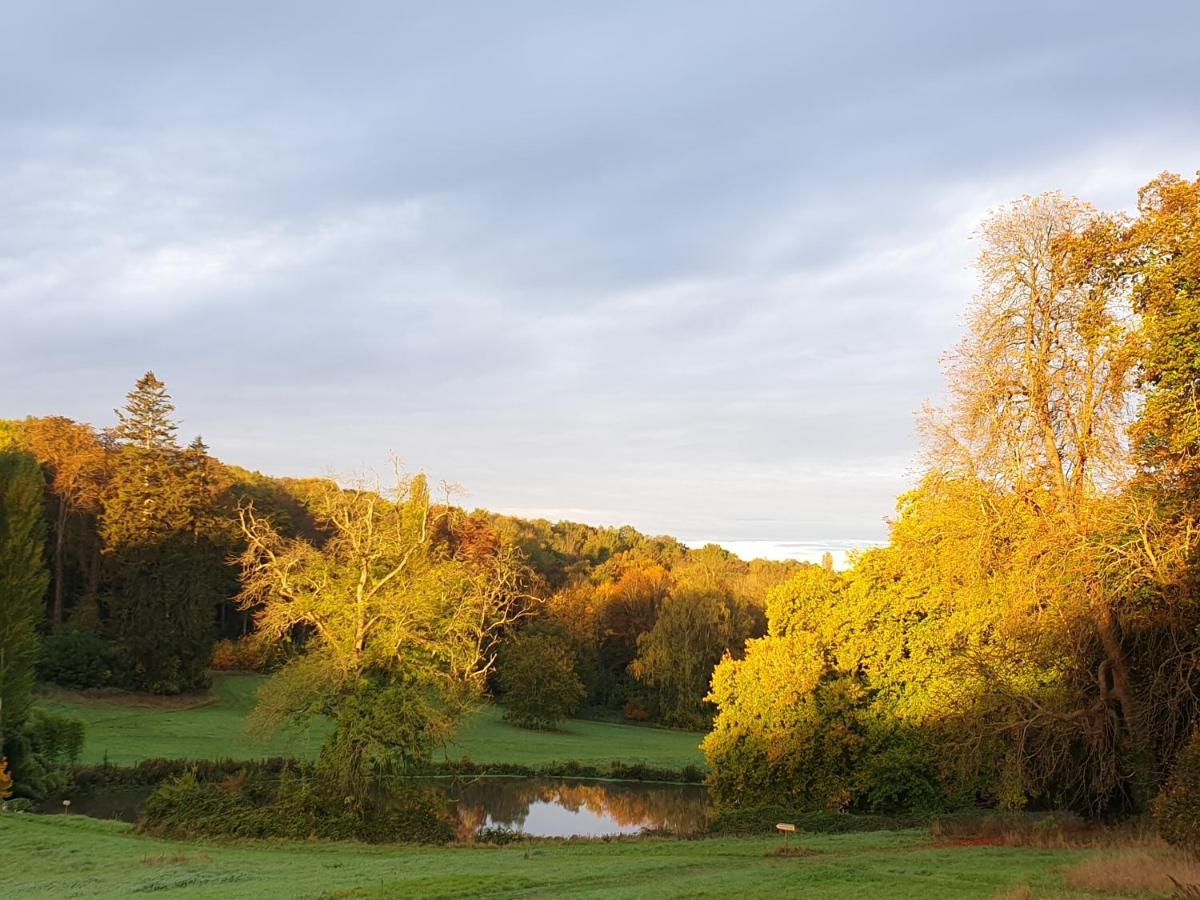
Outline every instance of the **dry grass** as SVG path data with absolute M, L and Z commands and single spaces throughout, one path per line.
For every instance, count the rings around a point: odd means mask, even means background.
M 774 848 L 763 855 L 767 858 L 800 858 L 818 855 L 820 851 L 813 850 L 802 846 L 785 846 L 781 845 Z
M 1124 849 L 1157 846 L 1159 842 L 1149 820 L 1135 820 L 1115 826 L 1090 822 L 1070 813 L 1036 814 L 1017 813 L 946 817 L 935 820 L 930 830 L 933 838 L 955 846 L 997 846 L 1052 849 L 1119 848 Z
M 145 856 L 142 861 L 143 865 L 151 866 L 168 865 L 183 865 L 191 863 L 205 863 L 209 861 L 209 855 L 203 852 L 189 855 L 181 852 L 168 855 Z
M 1132 894 L 1159 893 L 1183 900 L 1200 899 L 1200 863 L 1164 845 L 1121 850 L 1096 856 L 1066 871 L 1064 877 L 1068 886 L 1085 890 Z
M 127 691 L 116 688 L 98 688 L 76 689 L 50 684 L 39 685 L 38 694 L 39 698 L 55 703 L 136 709 L 186 711 L 213 705 L 215 698 L 211 692 L 207 690 L 177 695 L 160 695 Z

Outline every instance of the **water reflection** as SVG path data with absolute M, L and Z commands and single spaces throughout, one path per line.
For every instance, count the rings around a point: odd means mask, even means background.
M 535 778 L 484 778 L 472 781 L 443 783 L 442 788 L 454 803 L 460 825 L 460 838 L 468 839 L 483 828 L 504 828 L 542 837 L 599 836 L 635 833 L 650 828 L 688 834 L 704 827 L 709 809 L 707 790 L 701 785 L 653 784 L 634 782 L 609 782 Z
M 404 779 L 410 783 L 444 792 L 457 815 L 459 839 L 470 840 L 485 828 L 503 828 L 538 837 L 594 837 L 635 833 L 652 828 L 686 835 L 704 828 L 710 810 L 707 790 L 703 785 L 659 784 L 568 779 L 490 777 L 464 780 L 438 779 Z M 81 792 L 72 796 L 71 813 L 136 822 L 153 787 L 106 787 L 94 793 Z M 36 804 L 41 813 L 63 813 L 60 797 Z

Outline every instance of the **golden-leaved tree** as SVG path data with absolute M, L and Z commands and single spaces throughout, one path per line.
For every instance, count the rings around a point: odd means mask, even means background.
M 282 535 L 250 505 L 240 511 L 246 546 L 242 559 L 242 605 L 254 610 L 259 631 L 266 639 L 298 641 L 305 650 L 272 678 L 260 696 L 259 719 L 263 724 L 327 714 L 334 720 L 334 733 L 322 751 L 321 765 L 357 796 L 371 776 L 425 759 L 434 744 L 448 734 L 462 705 L 478 695 L 494 665 L 501 634 L 529 609 L 528 572 L 515 548 L 448 505 L 432 504 L 424 477 L 397 472 L 395 483 L 386 494 L 377 484 L 360 483 L 345 487 L 328 480 L 312 485 L 308 508 L 322 537 L 317 541 Z
M 1144 192 L 1140 218 L 1129 222 L 1057 194 L 1025 198 L 995 213 L 981 228 L 980 290 L 971 308 L 966 336 L 947 361 L 950 402 L 925 414 L 926 472 L 917 489 L 902 498 L 888 547 L 864 554 L 846 577 L 803 572 L 775 590 L 768 605 L 769 637 L 749 643 L 744 661 L 726 659 L 713 676 L 717 721 L 706 745 L 720 796 L 739 800 L 781 789 L 795 802 L 868 809 L 921 804 L 936 784 L 943 800 L 1062 804 L 1088 811 L 1142 809 L 1195 724 L 1198 712 L 1197 611 L 1194 596 L 1196 529 L 1179 499 L 1195 443 L 1186 433 L 1188 393 L 1194 383 L 1196 325 L 1196 205 L 1188 183 L 1166 176 Z M 1139 387 L 1150 397 L 1139 421 L 1134 400 Z M 767 693 L 792 698 L 782 706 Z

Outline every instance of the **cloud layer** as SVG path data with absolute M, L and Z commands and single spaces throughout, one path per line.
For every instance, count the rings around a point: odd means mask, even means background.
M 1057 187 L 1120 208 L 1158 171 L 1200 169 L 1200 91 L 1192 69 L 1200 6 L 1180 3 L 1106 4 L 619 4 L 38 3 L 8 13 L 0 54 L 0 417 L 57 412 L 103 424 L 138 374 L 152 367 L 172 388 L 188 433 L 201 432 L 220 457 L 282 475 L 378 467 L 389 452 L 469 489 L 468 502 L 499 509 L 634 525 L 691 539 L 820 543 L 877 540 L 915 457 L 912 411 L 941 388 L 936 357 L 955 340 L 972 285 L 970 232 L 988 208 L 1023 194 Z

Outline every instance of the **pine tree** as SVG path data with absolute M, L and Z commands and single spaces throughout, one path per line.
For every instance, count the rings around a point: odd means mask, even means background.
M 37 628 L 42 616 L 43 602 L 50 581 L 44 558 L 46 525 L 43 515 L 44 479 L 33 455 L 10 448 L 0 452 L 0 749 L 11 730 L 23 722 L 31 702 L 35 667 L 40 645 Z
M 192 510 L 185 492 L 181 453 L 175 437 L 178 425 L 172 417 L 174 406 L 164 384 L 148 371 L 128 395 L 125 410 L 117 410 L 119 424 L 115 431 L 118 449 L 110 491 L 105 500 L 102 530 L 106 545 L 110 550 L 149 539 L 167 532 L 189 529 Z
M 225 552 L 213 535 L 215 487 L 212 461 L 199 438 L 185 451 L 177 445 L 173 404 L 164 384 L 148 372 L 129 394 L 125 409 L 118 412 L 116 465 L 104 506 L 102 529 L 109 572 L 108 631 L 128 653 L 128 667 L 123 679 L 129 686 L 168 694 L 194 688 L 202 683 L 211 648 L 216 607 L 235 589 L 229 569 L 224 564 Z
M 126 407 L 115 411 L 118 418 L 117 435 L 124 444 L 148 451 L 158 451 L 177 448 L 176 435 L 178 424 L 172 417 L 175 409 L 164 383 L 150 371 L 138 380 L 133 391 L 128 393 Z

